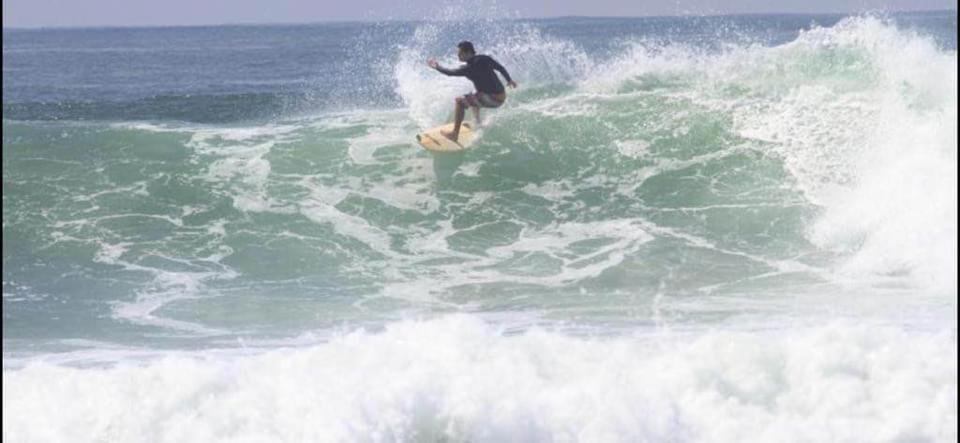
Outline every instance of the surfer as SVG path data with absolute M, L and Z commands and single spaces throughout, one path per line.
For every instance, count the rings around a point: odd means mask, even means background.
M 441 66 L 432 58 L 428 60 L 427 65 L 448 76 L 464 76 L 473 82 L 476 92 L 456 98 L 455 119 L 454 127 L 452 132 L 443 131 L 442 134 L 453 141 L 457 142 L 466 107 L 472 107 L 478 126 L 480 122 L 480 107 L 496 108 L 502 105 L 506 99 L 505 88 L 494 71 L 499 71 L 507 81 L 508 86 L 515 89 L 518 85 L 513 81 L 505 68 L 490 56 L 476 54 L 473 44 L 468 41 L 463 41 L 458 44 L 458 58 L 467 64 L 455 69 L 448 69 Z

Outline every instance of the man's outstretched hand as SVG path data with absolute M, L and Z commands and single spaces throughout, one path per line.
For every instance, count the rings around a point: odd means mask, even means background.
M 508 86 L 510 86 L 512 88 L 517 88 L 517 86 L 518 86 L 516 82 L 511 80 L 511 81 L 508 82 Z
M 439 65 L 435 58 L 430 58 L 427 62 L 427 65 L 432 68 L 436 70 Z

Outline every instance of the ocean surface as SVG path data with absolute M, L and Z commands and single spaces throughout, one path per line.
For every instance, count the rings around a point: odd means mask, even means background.
M 3 441 L 307 441 L 954 442 L 957 438 L 957 12 L 699 17 L 517 19 L 445 9 L 424 22 L 336 23 L 306 25 L 3 30 Z M 472 89 L 466 79 L 445 77 L 424 65 L 429 56 L 455 66 L 455 43 L 467 39 L 500 61 L 520 84 L 501 109 L 485 112 L 480 138 L 467 153 L 435 156 L 417 146 L 413 134 L 451 119 L 453 98 Z

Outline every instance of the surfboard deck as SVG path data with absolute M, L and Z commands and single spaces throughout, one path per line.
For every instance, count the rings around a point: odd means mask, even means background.
M 457 152 L 467 150 L 475 139 L 476 135 L 471 124 L 464 122 L 461 125 L 458 141 L 454 142 L 441 134 L 441 130 L 449 132 L 453 130 L 454 124 L 450 123 L 429 129 L 416 135 L 416 138 L 420 145 L 426 149 L 433 152 Z

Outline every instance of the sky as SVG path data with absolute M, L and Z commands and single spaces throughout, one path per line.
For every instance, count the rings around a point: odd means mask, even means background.
M 29 27 L 144 26 L 267 23 L 311 23 L 329 21 L 362 21 L 436 19 L 450 14 L 442 6 L 485 16 L 530 18 L 568 16 L 648 16 L 671 15 L 708 15 L 781 12 L 796 13 L 924 10 L 945 9 L 956 10 L 958 0 L 588 0 L 296 0 L 2 0 L 3 27 Z

